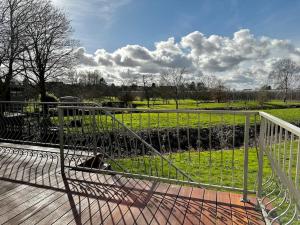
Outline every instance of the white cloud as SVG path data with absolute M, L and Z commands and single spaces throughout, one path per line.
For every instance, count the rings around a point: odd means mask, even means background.
M 169 68 L 173 68 L 177 67 L 186 68 L 189 73 L 188 78 L 192 79 L 192 74 L 212 74 L 223 80 L 229 85 L 234 88 L 253 88 L 258 87 L 265 82 L 274 62 L 280 58 L 286 57 L 290 57 L 300 64 L 300 49 L 295 47 L 290 41 L 274 39 L 269 37 L 256 37 L 247 29 L 241 29 L 233 34 L 232 37 L 228 37 L 216 35 L 212 35 L 208 37 L 198 31 L 193 32 L 183 37 L 177 43 L 173 37 L 163 41 L 154 43 L 154 49 L 150 50 L 145 47 L 137 45 L 128 45 L 118 49 L 113 52 L 108 52 L 103 49 L 99 49 L 93 55 L 86 53 L 85 48 L 78 48 L 77 53 L 80 59 L 80 63 L 79 67 L 82 69 L 99 69 L 109 81 L 120 82 L 131 77 L 135 78 L 144 74 L 152 74 L 158 77 L 160 72 Z

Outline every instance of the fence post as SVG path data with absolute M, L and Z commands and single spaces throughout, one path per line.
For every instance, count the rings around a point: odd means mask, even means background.
M 248 160 L 249 142 L 249 138 L 250 120 L 250 114 L 246 114 L 245 118 L 245 122 L 244 139 L 244 174 L 243 191 L 243 196 L 241 201 L 244 202 L 249 202 L 248 197 L 247 199 L 248 189 Z
M 259 144 L 258 164 L 258 179 L 257 194 L 257 198 L 261 198 L 262 196 L 262 191 L 263 173 L 263 165 L 264 147 L 265 129 L 266 125 L 266 121 L 264 117 L 261 117 L 260 129 Z
M 92 111 L 92 128 L 93 144 L 93 153 L 96 158 L 97 152 L 97 139 L 96 134 L 97 136 L 97 132 L 96 125 L 97 127 L 96 120 L 96 113 L 94 108 Z
M 65 173 L 64 166 L 65 168 L 64 161 L 65 161 L 64 156 L 64 110 L 62 108 L 58 107 L 59 126 L 59 135 L 60 151 L 60 157 L 61 169 L 61 173 L 63 174 Z

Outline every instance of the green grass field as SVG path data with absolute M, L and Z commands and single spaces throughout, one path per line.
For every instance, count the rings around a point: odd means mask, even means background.
M 231 187 L 243 188 L 244 160 L 244 148 L 237 148 L 237 149 L 210 151 L 196 151 L 194 150 L 169 153 L 163 155 L 174 164 L 178 168 L 187 174 L 196 182 L 210 184 L 221 185 Z M 157 176 L 157 177 L 172 178 L 176 178 L 176 170 L 172 167 L 170 167 L 167 161 L 162 159 L 158 156 L 150 156 L 137 156 L 117 160 L 118 164 L 127 169 L 132 173 Z M 258 170 L 258 153 L 256 148 L 249 148 L 248 174 L 249 176 L 249 190 L 255 190 L 256 181 Z M 292 158 L 291 162 L 289 156 L 286 156 L 285 163 L 285 171 L 289 171 L 289 163 L 291 163 L 291 175 L 292 179 L 295 180 L 296 174 L 297 152 L 298 141 L 295 141 L 292 146 Z M 271 168 L 266 155 L 264 158 L 264 178 L 268 179 L 271 174 Z M 276 153 L 280 148 L 280 164 L 283 165 L 283 159 L 284 155 L 283 150 L 283 142 L 280 146 L 276 144 Z M 290 141 L 286 145 L 287 151 L 290 151 Z M 119 166 L 118 168 L 115 163 L 114 169 L 119 171 Z
M 280 108 L 285 107 L 287 108 L 291 106 L 300 105 L 300 102 L 294 101 L 290 101 L 286 103 L 282 101 L 278 100 L 274 100 L 267 102 L 262 105 L 258 104 L 260 103 L 256 101 L 246 101 L 224 102 L 219 103 L 215 102 L 198 102 L 194 100 L 190 99 L 186 99 L 184 100 L 180 100 L 179 103 L 179 109 L 218 109 L 222 108 L 224 109 L 228 108 L 241 109 L 245 109 L 247 110 L 252 109 L 275 108 Z M 154 101 L 150 100 L 150 109 L 175 109 L 175 101 L 173 100 L 168 100 L 168 104 L 167 104 L 160 99 Z M 145 101 L 134 101 L 133 104 L 134 104 L 139 108 L 148 108 L 147 103 L 147 101 L 143 100 Z
M 157 114 L 159 113 L 128 113 L 123 115 L 116 114 L 116 118 L 121 121 L 129 127 L 138 129 L 141 128 L 160 128 L 181 126 L 182 127 L 187 126 L 196 127 L 199 123 L 201 127 L 206 127 L 220 124 L 235 125 L 233 124 L 240 125 L 245 123 L 245 116 L 239 115 L 234 115 L 226 114 L 222 115 L 214 114 L 210 115 L 202 112 L 200 115 L 190 113 L 189 115 L 184 113 L 163 113 Z M 259 109 L 263 111 L 282 119 L 290 123 L 299 124 L 300 120 L 300 108 L 286 108 L 282 109 Z M 180 109 L 199 109 L 203 108 L 210 109 L 215 109 L 222 108 L 230 103 L 201 103 L 197 108 L 195 100 L 183 100 L 180 104 Z M 150 109 L 175 109 L 175 102 L 170 99 L 170 104 L 163 104 L 161 100 L 155 102 L 157 103 Z M 246 103 L 249 110 L 258 106 L 257 102 L 251 101 L 253 102 L 234 102 L 231 107 L 235 107 L 243 109 Z M 282 106 L 289 107 L 281 101 L 273 101 L 266 104 L 269 104 Z M 146 101 L 141 101 L 134 104 L 138 104 L 138 108 L 147 108 Z M 255 121 L 259 122 L 259 116 L 255 117 L 251 115 L 251 124 Z M 300 102 L 288 102 L 289 105 L 300 105 Z
M 234 150 L 225 150 L 206 152 L 198 152 L 194 151 L 166 154 L 165 157 L 172 161 L 172 163 L 191 177 L 196 182 L 210 184 L 227 186 L 230 187 L 243 188 L 243 177 L 244 165 L 243 161 L 244 157 L 244 149 L 236 149 Z M 151 156 L 141 156 L 139 157 L 134 157 L 122 159 L 116 161 L 124 168 L 129 169 L 131 173 L 158 176 L 156 177 L 172 178 L 176 179 L 176 170 L 172 167 L 170 167 L 167 161 L 163 161 L 157 156 L 149 157 Z M 258 168 L 257 161 L 257 154 L 256 149 L 252 148 L 249 151 L 249 189 L 254 191 L 255 187 Z M 264 169 L 267 177 L 271 172 L 271 171 L 267 163 Z M 114 166 L 114 170 L 119 170 L 119 166 Z M 178 175 L 178 179 L 183 179 L 182 176 Z
M 193 128 L 197 127 L 204 128 L 214 126 L 231 125 L 243 125 L 245 122 L 245 115 L 221 114 L 215 114 L 201 113 L 199 114 L 193 113 L 132 113 L 124 112 L 123 114 L 116 114 L 114 115 L 116 119 L 123 123 L 128 127 L 134 130 L 138 130 L 151 128 L 164 128 L 187 127 Z M 263 110 L 268 113 L 284 120 L 291 123 L 299 124 L 300 120 L 300 108 L 291 108 L 289 109 L 277 109 Z M 92 116 L 88 115 L 84 116 L 75 116 L 65 117 L 65 124 L 75 119 L 83 119 L 83 127 L 86 127 L 88 130 L 92 125 Z M 104 127 L 107 128 L 111 128 L 112 124 L 112 120 L 110 116 L 98 115 L 96 119 L 97 124 L 99 124 L 98 128 Z M 250 120 L 251 124 L 258 123 L 261 121 L 259 115 L 251 115 Z M 53 124 L 58 124 L 58 117 L 52 117 Z M 116 122 L 115 126 L 119 126 Z

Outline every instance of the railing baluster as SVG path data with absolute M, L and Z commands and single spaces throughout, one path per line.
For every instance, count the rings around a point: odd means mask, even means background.
M 282 145 L 281 147 L 282 143 L 281 145 L 282 135 L 282 127 L 280 127 L 279 135 L 278 144 L 278 149 L 277 156 L 279 166 L 281 162 L 280 156 L 281 158 Z
M 181 159 L 180 149 L 181 150 L 180 144 L 180 140 L 179 125 L 179 114 L 177 111 L 176 116 L 176 122 L 177 136 L 178 151 L 179 152 L 180 158 Z
M 212 129 L 211 131 L 212 123 L 212 119 L 211 115 L 212 116 L 210 112 L 209 117 L 209 138 L 208 136 L 209 142 L 209 181 L 213 180 L 212 179 L 212 175 L 211 177 L 212 173 L 212 137 L 211 139 L 212 133 Z
M 190 139 L 190 134 L 189 130 L 190 124 L 190 115 L 191 114 L 187 113 L 187 123 L 186 127 L 187 133 L 187 146 L 188 156 L 186 160 L 187 165 L 190 165 L 187 167 L 187 171 L 186 171 L 189 176 L 190 176 L 191 172 L 191 167 L 192 169 L 193 165 L 191 158 L 191 152 L 192 148 L 191 150 Z
M 236 126 L 236 116 L 234 113 L 233 118 L 233 123 L 232 127 L 233 131 L 233 134 L 232 147 L 233 145 L 232 150 L 231 164 L 232 176 L 232 187 L 234 187 L 235 179 L 234 180 L 235 171 L 234 173 L 235 167 L 235 137 L 236 133 L 235 135 L 236 130 L 235 132 Z
M 264 155 L 265 147 L 264 141 L 265 143 L 266 122 L 266 121 L 262 116 L 261 120 L 260 129 L 259 146 L 259 150 L 258 167 L 258 184 L 257 193 L 257 197 L 260 198 L 262 197 L 262 193 L 263 175 L 263 166 L 264 158 L 263 160 Z
M 220 175 L 220 184 L 222 187 L 223 183 L 223 176 L 224 158 L 223 148 L 225 147 L 224 144 L 225 140 L 223 139 L 225 138 L 224 135 L 224 129 L 223 131 L 224 125 L 224 118 L 223 114 L 219 115 L 221 116 L 220 129 L 221 129 L 220 134 L 221 135 L 220 140 L 221 154 L 221 158 Z
M 248 193 L 248 160 L 249 136 L 250 122 L 250 118 L 249 114 L 247 114 L 245 120 L 245 124 L 244 141 L 244 175 L 243 192 L 243 196 L 242 200 L 243 202 L 247 202 L 249 201 L 247 197 Z
M 200 113 L 197 113 L 197 121 L 198 119 L 197 126 L 197 144 L 198 160 L 198 177 L 200 181 L 201 173 L 201 136 L 200 129 L 201 131 L 200 120 Z
M 294 134 L 291 134 L 290 146 L 289 161 L 288 171 L 288 175 L 290 178 L 291 180 L 292 178 L 292 172 L 293 156 L 293 146 L 294 138 Z
M 65 165 L 64 148 L 64 119 L 63 110 L 62 108 L 58 108 L 59 124 L 59 129 L 60 151 L 60 159 L 61 169 L 61 173 L 64 174 L 65 172 Z
M 295 180 L 295 184 L 296 188 L 300 191 L 300 187 L 298 186 L 300 186 L 299 181 L 300 177 L 299 179 L 300 173 L 300 137 L 298 137 L 297 155 L 296 167 Z
M 278 126 L 274 124 L 275 133 L 274 138 L 274 143 L 273 152 L 273 156 L 275 160 L 277 159 L 277 155 L 278 143 Z
M 169 148 L 169 152 L 168 159 L 169 159 L 168 166 L 168 178 L 170 178 L 170 174 L 171 170 L 170 172 L 171 167 L 170 163 L 172 160 L 172 147 L 170 139 L 169 130 L 167 129 L 168 144 Z M 169 113 L 167 113 L 167 120 L 168 124 L 170 124 L 170 120 Z
M 284 152 L 283 159 L 283 163 L 282 167 L 284 172 L 286 171 L 286 163 L 287 149 L 287 144 L 286 146 L 288 136 L 288 132 L 289 131 L 285 130 L 284 141 Z
M 97 139 L 96 134 L 97 136 L 96 127 L 96 113 L 94 108 L 92 111 L 92 130 L 93 146 L 93 153 L 95 158 L 97 154 Z

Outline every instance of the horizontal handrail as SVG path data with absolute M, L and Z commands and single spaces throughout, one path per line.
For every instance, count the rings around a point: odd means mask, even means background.
M 259 112 L 259 115 L 265 118 L 278 125 L 294 134 L 300 137 L 300 128 L 294 125 L 283 120 L 269 114 L 264 112 Z
M 40 102 L 32 101 L 34 102 L 28 101 L 30 102 L 18 101 L 0 101 L 0 104 L 49 104 L 53 105 L 58 104 L 56 105 L 63 104 L 89 104 L 98 105 L 98 103 L 90 102 Z
M 95 106 L 97 107 L 89 106 L 60 106 L 57 108 L 68 109 L 74 109 L 93 110 L 102 110 L 114 112 L 120 111 L 129 112 L 139 112 L 168 113 L 203 113 L 222 114 L 235 114 L 248 115 L 252 115 L 259 114 L 259 112 L 257 111 L 242 111 L 222 110 L 201 110 L 177 109 L 172 110 L 164 109 L 145 109 L 125 108 L 103 107 L 101 107 Z

